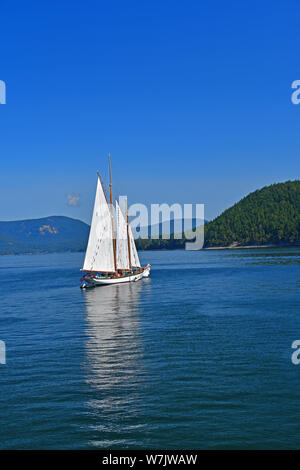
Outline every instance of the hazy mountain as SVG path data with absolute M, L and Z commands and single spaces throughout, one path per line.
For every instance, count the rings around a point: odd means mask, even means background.
M 150 237 L 152 233 L 152 235 L 161 236 L 166 233 L 174 234 L 175 233 L 179 233 L 184 231 L 185 227 L 192 230 L 196 228 L 197 224 L 197 218 L 187 219 L 184 223 L 183 219 L 171 219 L 166 222 L 160 222 L 157 224 L 150 225 L 147 227 L 143 227 L 142 230 Z M 139 234 L 137 234 L 136 238 L 139 238 Z M 207 223 L 206 219 L 203 223 Z M 199 222 L 198 225 L 202 225 Z
M 4 222 L 0 222 L 0 254 L 10 254 L 33 253 L 51 252 L 80 251 L 86 248 L 89 232 L 89 226 L 82 221 L 62 216 L 45 217 L 46 218 Z

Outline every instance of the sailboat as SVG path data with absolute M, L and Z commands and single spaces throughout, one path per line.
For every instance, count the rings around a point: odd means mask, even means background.
M 116 202 L 116 234 L 114 228 L 114 213 L 112 193 L 111 164 L 110 156 L 109 155 L 110 193 L 110 206 L 108 203 L 99 172 L 97 174 L 97 186 L 93 213 L 88 243 L 82 270 L 86 273 L 80 280 L 82 283 L 81 288 L 93 287 L 99 285 L 109 285 L 137 281 L 150 275 L 150 265 L 142 267 L 140 262 L 131 228 L 128 219 L 128 212 L 126 206 L 126 217 L 123 213 L 117 201 Z

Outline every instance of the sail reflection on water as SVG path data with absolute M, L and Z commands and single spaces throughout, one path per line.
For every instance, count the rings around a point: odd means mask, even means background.
M 89 385 L 94 389 L 105 391 L 121 386 L 126 383 L 127 389 L 130 381 L 135 384 L 142 371 L 142 349 L 140 337 L 140 313 L 139 302 L 140 294 L 143 284 L 135 283 L 128 283 L 105 287 L 95 288 L 84 292 L 86 307 L 86 333 L 87 337 L 86 348 L 86 379 Z

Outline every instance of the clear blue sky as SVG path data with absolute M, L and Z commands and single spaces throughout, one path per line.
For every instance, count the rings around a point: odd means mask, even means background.
M 96 169 L 100 170 L 107 182 L 107 153 L 112 154 L 115 193 L 128 194 L 129 202 L 205 203 L 206 217 L 210 219 L 251 191 L 274 182 L 300 178 L 300 107 L 291 103 L 291 82 L 300 78 L 299 34 L 300 28 L 300 6 L 298 1 L 275 2 L 271 1 L 136 1 L 46 1 L 2 2 L 0 37 L 0 79 L 7 83 L 7 105 L 0 105 L 0 143 L 1 161 L 0 184 L 0 221 L 56 215 L 67 215 L 89 221 L 96 182 Z M 79 207 L 67 206 L 67 193 L 80 195 Z

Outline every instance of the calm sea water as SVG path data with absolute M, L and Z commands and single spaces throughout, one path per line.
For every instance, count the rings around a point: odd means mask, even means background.
M 174 448 L 180 449 L 300 448 L 300 367 L 291 363 L 291 343 L 300 337 L 300 249 L 284 249 L 188 252 L 145 252 L 140 254 L 143 262 L 152 264 L 151 278 L 132 284 L 97 288 L 87 291 L 79 290 L 79 277 L 83 254 L 57 254 L 0 258 L 0 339 L 6 342 L 8 364 L 0 366 L 0 448 L 5 449 L 98 449 Z

